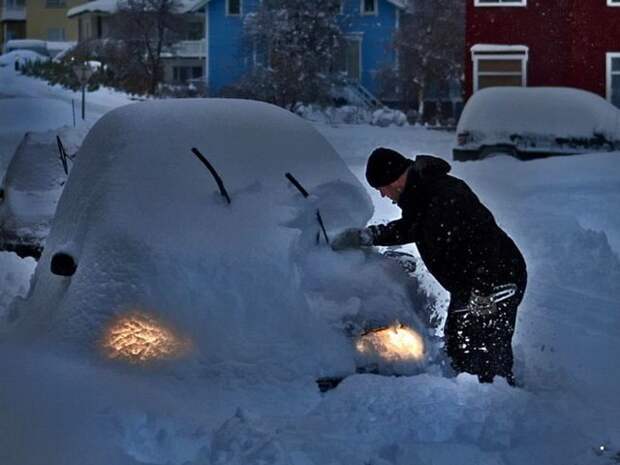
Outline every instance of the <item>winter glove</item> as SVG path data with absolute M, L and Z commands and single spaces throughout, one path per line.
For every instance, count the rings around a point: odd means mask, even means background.
M 480 291 L 476 289 L 473 289 L 470 296 L 468 303 L 467 308 L 470 314 L 477 316 L 489 316 L 495 314 L 497 311 L 497 305 L 489 294 L 485 294 Z
M 368 246 L 372 245 L 372 234 L 366 229 L 352 228 L 348 228 L 333 238 L 331 242 L 331 246 L 334 251 L 339 251 L 341 250 L 358 248 L 362 246 Z

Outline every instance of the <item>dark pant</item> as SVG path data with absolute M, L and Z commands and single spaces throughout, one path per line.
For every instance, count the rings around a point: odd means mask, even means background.
M 444 333 L 447 354 L 451 358 L 452 366 L 458 373 L 465 372 L 477 375 L 480 382 L 492 382 L 495 375 L 505 377 L 509 384 L 514 385 L 512 339 L 515 328 L 517 309 L 523 297 L 525 289 L 525 282 L 517 284 L 518 290 L 514 297 L 497 304 L 497 313 L 487 316 L 476 316 L 466 312 L 456 314 L 454 310 L 465 308 L 468 299 L 464 295 L 452 296 L 448 312 Z

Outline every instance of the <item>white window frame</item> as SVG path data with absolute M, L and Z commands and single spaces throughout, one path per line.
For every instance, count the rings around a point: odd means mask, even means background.
M 378 14 L 379 5 L 378 4 L 378 0 L 373 0 L 374 8 L 375 9 L 371 12 L 366 12 L 364 8 L 365 6 L 365 0 L 360 0 L 360 12 L 362 16 L 377 16 Z
M 527 51 L 522 53 L 513 53 L 509 54 L 505 53 L 491 53 L 487 54 L 481 53 L 473 53 L 472 59 L 473 63 L 473 93 L 477 92 L 479 89 L 479 62 L 482 60 L 508 60 L 521 61 L 521 87 L 527 87 L 527 69 L 528 55 Z M 497 72 L 491 73 L 483 73 L 483 75 L 506 76 L 513 76 L 517 73 L 505 72 L 507 73 Z
M 612 75 L 616 74 L 620 75 L 620 71 L 612 72 L 612 59 L 620 59 L 620 52 L 607 52 L 606 55 L 606 98 L 611 104 L 612 96 Z
M 620 7 L 620 0 L 607 0 L 607 6 L 612 7 Z
M 243 14 L 243 0 L 239 0 L 239 13 L 237 14 L 231 14 L 230 11 L 230 0 L 226 0 L 225 5 L 225 15 L 228 17 L 241 17 Z
M 502 1 L 498 1 L 495 3 L 482 2 L 479 0 L 474 0 L 474 6 L 477 7 L 492 7 L 490 8 L 497 7 L 527 7 L 527 0 L 520 0 Z

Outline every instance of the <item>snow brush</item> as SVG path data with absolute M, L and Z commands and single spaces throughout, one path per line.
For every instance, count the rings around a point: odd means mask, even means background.
M 223 182 L 221 178 L 215 169 L 211 164 L 198 149 L 194 147 L 191 150 L 194 155 L 198 158 L 209 171 L 218 185 L 221 195 L 226 199 L 228 204 L 231 204 L 231 200 L 224 186 Z
M 299 191 L 303 196 L 304 198 L 308 198 L 309 194 L 307 191 L 291 173 L 287 172 L 285 176 Z M 317 207 L 316 213 L 316 217 L 326 242 L 328 244 L 330 243 L 319 209 Z M 319 243 L 320 237 L 320 233 L 317 233 L 317 244 Z

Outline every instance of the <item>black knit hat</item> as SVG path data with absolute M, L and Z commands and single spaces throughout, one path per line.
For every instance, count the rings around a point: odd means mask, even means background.
M 374 150 L 368 158 L 366 170 L 366 178 L 369 184 L 376 189 L 389 185 L 399 178 L 413 162 L 394 150 L 381 147 Z

